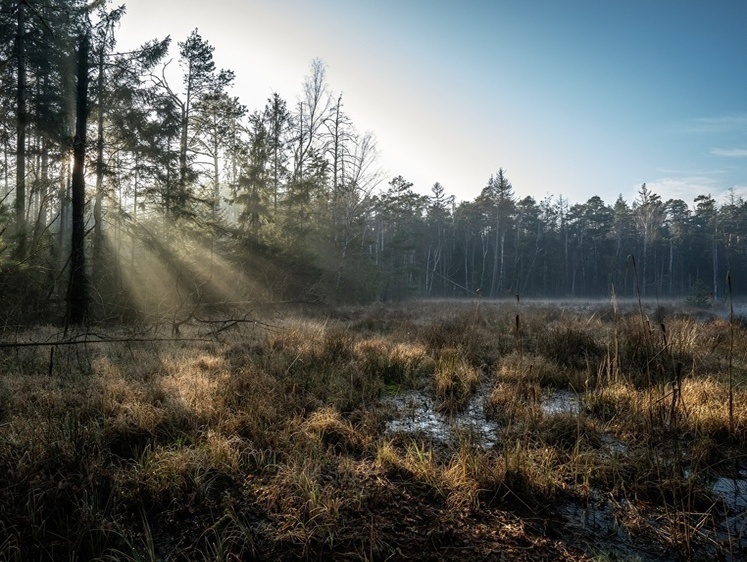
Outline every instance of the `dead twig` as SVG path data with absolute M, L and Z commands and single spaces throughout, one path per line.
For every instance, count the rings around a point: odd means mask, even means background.
M 30 347 L 43 347 L 66 346 L 92 344 L 115 343 L 145 343 L 168 342 L 212 342 L 215 340 L 208 338 L 114 338 L 110 339 L 82 339 L 66 340 L 46 342 L 0 342 L 0 349 Z
M 279 326 L 268 324 L 253 318 L 249 318 L 249 312 L 242 318 L 212 319 L 201 318 L 195 315 L 192 316 L 192 319 L 203 324 L 224 324 L 221 327 L 214 330 L 216 334 L 229 329 L 240 324 L 252 324 L 269 329 L 277 330 L 281 329 Z

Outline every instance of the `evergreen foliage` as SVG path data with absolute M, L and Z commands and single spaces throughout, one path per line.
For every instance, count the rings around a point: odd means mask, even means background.
M 0 51 L 7 62 L 0 71 L 0 172 L 0 285 L 8 322 L 61 320 L 75 281 L 69 281 L 73 243 L 84 250 L 79 257 L 91 287 L 82 306 L 93 319 L 113 319 L 143 308 L 134 294 L 152 288 L 154 254 L 171 276 L 158 291 L 177 291 L 178 297 L 155 307 L 159 310 L 185 309 L 184 298 L 205 302 L 209 287 L 221 299 L 357 301 L 419 297 L 605 297 L 609 295 L 683 298 L 701 292 L 703 282 L 715 301 L 725 296 L 725 272 L 731 268 L 734 295 L 747 292 L 747 204 L 732 191 L 725 202 L 701 193 L 691 202 L 675 199 L 664 201 L 644 183 L 632 204 L 621 197 L 609 205 L 596 195 L 585 202 L 571 202 L 560 194 L 537 201 L 512 184 L 506 169 L 498 168 L 474 200 L 457 202 L 438 181 L 425 196 L 403 177 L 384 178 L 377 164 L 376 140 L 371 132 L 359 132 L 345 109 L 343 95 L 330 89 L 325 63 L 313 59 L 294 106 L 274 92 L 263 108 L 246 108 L 230 91 L 235 73 L 215 67 L 212 44 L 196 30 L 176 44 L 181 80 L 167 80 L 170 39 L 154 39 L 131 53 L 117 52 L 117 24 L 127 15 L 124 7 L 59 1 L 42 3 L 3 1 L 0 16 Z M 81 37 L 90 37 L 91 47 L 85 62 L 89 79 L 84 199 L 75 204 L 79 224 L 73 242 L 72 161 L 76 122 L 76 89 Z M 196 242 L 212 265 L 198 264 Z M 222 279 L 217 279 L 216 259 L 223 262 Z

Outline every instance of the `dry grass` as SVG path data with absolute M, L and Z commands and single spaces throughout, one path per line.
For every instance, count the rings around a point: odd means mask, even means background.
M 362 338 L 353 344 L 353 354 L 357 362 L 364 371 L 372 377 L 378 377 L 386 384 L 405 388 L 409 388 L 420 385 L 435 369 L 435 362 L 423 344 L 418 342 L 401 342 L 379 336 Z
M 439 409 L 449 412 L 455 412 L 463 409 L 471 396 L 475 391 L 480 380 L 480 374 L 478 370 L 467 362 L 463 354 L 458 349 L 448 348 L 441 351 L 435 365 L 434 382 L 434 391 L 440 402 Z
M 248 326 L 209 341 L 133 342 L 5 349 L 0 356 L 0 513 L 0 560 L 110 559 L 352 559 L 489 557 L 499 552 L 532 558 L 583 559 L 570 538 L 549 538 L 532 522 L 552 511 L 553 503 L 603 495 L 625 512 L 621 523 L 678 554 L 705 552 L 695 527 L 706 519 L 712 526 L 728 514 L 718 510 L 708 487 L 709 477 L 747 464 L 747 359 L 743 351 L 728 357 L 730 329 L 734 328 L 735 350 L 747 349 L 744 326 L 655 312 L 626 314 L 604 309 L 576 312 L 569 308 L 463 303 L 404 305 L 351 310 L 314 318 L 290 315 L 273 319 L 274 330 Z M 485 448 L 468 435 L 447 443 L 388 433 L 382 395 L 417 388 L 448 414 L 458 416 L 470 402 L 484 396 L 486 414 L 501 425 L 495 445 Z M 555 413 L 543 409 L 543 399 L 557 389 L 579 391 L 579 411 Z M 6 334 L 5 339 L 44 341 L 61 334 L 46 326 L 31 334 Z M 502 521 L 505 526 L 491 532 L 484 521 Z M 205 339 L 185 325 L 182 336 Z

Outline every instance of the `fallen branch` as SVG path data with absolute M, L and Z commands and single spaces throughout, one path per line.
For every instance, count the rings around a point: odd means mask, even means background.
M 255 319 L 247 318 L 248 314 L 241 318 L 218 319 L 214 320 L 201 318 L 193 314 L 193 319 L 198 322 L 206 324 L 225 324 L 214 332 L 218 333 L 240 324 L 254 324 L 269 329 L 281 329 L 279 326 L 271 325 Z
M 86 339 L 82 340 L 77 339 L 48 342 L 0 342 L 0 349 L 9 348 L 34 347 L 48 347 L 77 345 L 111 343 L 145 343 L 168 342 L 213 342 L 213 339 L 205 338 L 114 338 L 112 339 L 100 339 L 90 340 Z

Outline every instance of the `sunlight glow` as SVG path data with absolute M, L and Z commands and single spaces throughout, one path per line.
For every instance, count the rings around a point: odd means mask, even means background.
M 146 230 L 140 226 L 138 233 L 112 230 L 106 230 L 107 243 L 116 255 L 123 282 L 123 298 L 131 301 L 140 315 L 166 319 L 185 319 L 196 310 L 196 306 L 250 300 L 259 297 L 259 284 L 253 280 L 250 273 L 233 265 L 210 250 L 206 243 L 196 238 L 180 238 L 183 234 L 176 235 L 177 229 L 163 220 L 149 223 L 146 238 L 141 237 Z

